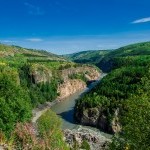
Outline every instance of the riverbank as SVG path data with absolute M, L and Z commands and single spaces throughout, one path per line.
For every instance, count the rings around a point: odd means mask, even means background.
M 98 84 L 103 77 L 107 75 L 104 73 L 102 74 L 101 74 L 100 78 L 94 82 L 92 82 L 89 86 L 84 89 L 73 94 L 64 99 L 57 99 L 52 102 L 47 102 L 43 104 L 40 104 L 37 108 L 33 109 L 32 113 L 33 115 L 33 117 L 31 121 L 33 123 L 35 123 L 39 117 L 49 109 L 56 105 L 57 104 L 58 104 L 65 101 L 69 99 L 69 100 L 73 98 L 76 99 L 85 93 L 86 93 Z M 53 109 L 54 111 L 56 110 L 54 109 Z M 56 113 L 58 114 L 57 111 Z M 60 107 L 61 109 L 61 106 Z
M 32 113 L 33 115 L 33 117 L 31 121 L 32 123 L 36 123 L 37 119 L 49 109 L 54 105 L 58 103 L 58 100 L 56 100 L 52 102 L 47 102 L 43 104 L 40 104 L 37 108 L 33 109 Z

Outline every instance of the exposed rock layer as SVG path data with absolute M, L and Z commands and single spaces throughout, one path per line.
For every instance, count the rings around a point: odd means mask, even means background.
M 84 89 L 85 87 L 86 89 L 86 83 L 83 81 L 79 79 L 70 79 L 69 76 L 73 74 L 83 73 L 84 74 L 86 79 L 88 80 L 86 81 L 92 81 L 96 80 L 100 77 L 100 73 L 96 68 L 89 66 L 82 66 L 84 67 L 80 67 L 65 69 L 61 71 L 61 76 L 64 81 L 64 83 L 60 84 L 58 88 L 58 91 L 59 95 L 58 99 L 63 99 L 77 92 L 78 91 L 80 91 Z
M 61 75 L 64 81 L 67 80 L 68 80 L 69 76 L 73 74 L 81 73 L 85 74 L 85 78 L 86 77 L 88 81 L 93 80 L 97 80 L 100 75 L 100 72 L 95 68 L 91 66 L 81 66 L 83 67 L 78 67 L 74 68 L 74 67 L 62 70 L 61 73 Z
M 33 83 L 37 84 L 43 82 L 43 83 L 50 82 L 52 77 L 52 71 L 44 66 L 42 65 L 37 65 L 35 64 L 31 66 L 30 71 L 30 78 L 31 78 Z
M 94 108 L 88 108 L 84 110 L 82 111 L 84 112 L 76 112 L 75 114 L 76 118 L 80 123 L 84 125 L 88 125 L 92 126 L 97 127 L 106 132 L 113 133 L 117 133 L 121 131 L 121 126 L 119 122 L 119 109 L 117 109 L 115 110 L 113 118 L 109 121 L 107 116 L 104 113 L 101 108 L 96 107 Z
M 58 91 L 59 95 L 58 99 L 63 99 L 77 92 L 78 91 L 82 90 L 82 89 L 86 88 L 86 83 L 81 80 L 75 79 L 71 80 L 68 80 L 66 81 L 58 87 Z

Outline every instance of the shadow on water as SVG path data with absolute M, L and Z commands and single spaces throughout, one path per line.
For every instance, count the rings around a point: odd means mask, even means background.
M 73 116 L 74 116 L 74 108 L 73 108 L 70 110 L 66 111 L 59 114 L 58 115 L 64 120 L 73 124 L 76 124 L 75 120 Z

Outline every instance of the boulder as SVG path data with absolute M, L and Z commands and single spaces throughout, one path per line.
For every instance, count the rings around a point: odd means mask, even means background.
M 111 141 L 111 139 L 104 137 L 106 136 L 101 135 L 101 133 L 85 127 L 80 126 L 78 129 L 75 129 L 71 130 L 67 129 L 63 131 L 64 133 L 64 139 L 72 149 L 75 144 L 76 143 L 79 147 L 81 146 L 83 141 L 89 142 L 87 143 L 90 145 L 90 149 L 93 150 L 107 150 L 108 148 L 108 146 Z

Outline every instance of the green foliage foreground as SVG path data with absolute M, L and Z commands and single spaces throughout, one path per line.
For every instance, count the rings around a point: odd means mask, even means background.
M 38 125 L 34 125 L 30 123 L 17 123 L 17 124 L 14 130 L 9 138 L 9 141 L 0 131 L 0 145 L 5 145 L 3 146 L 7 149 L 13 150 L 11 149 L 20 150 L 69 150 L 69 149 L 63 139 L 63 135 L 61 130 L 60 127 L 61 123 L 60 120 L 55 113 L 49 110 L 45 113 L 38 119 L 37 124 Z
M 14 128 L 16 123 L 19 122 L 23 122 L 28 121 L 31 117 L 31 108 L 30 97 L 29 97 L 27 92 L 25 91 L 20 87 L 16 84 L 16 80 L 13 76 L 13 75 L 8 74 L 8 71 L 3 70 L 0 74 L 0 129 L 6 133 L 8 135 Z M 14 72 L 9 72 L 12 73 Z
M 45 140 L 43 141 L 46 141 L 46 139 L 49 139 L 47 144 L 50 148 L 51 149 L 66 150 L 69 148 L 66 145 L 66 144 L 63 139 L 63 135 L 61 129 L 61 120 L 57 117 L 55 113 L 49 110 L 39 118 L 37 122 L 38 129 L 40 137 L 44 138 Z

